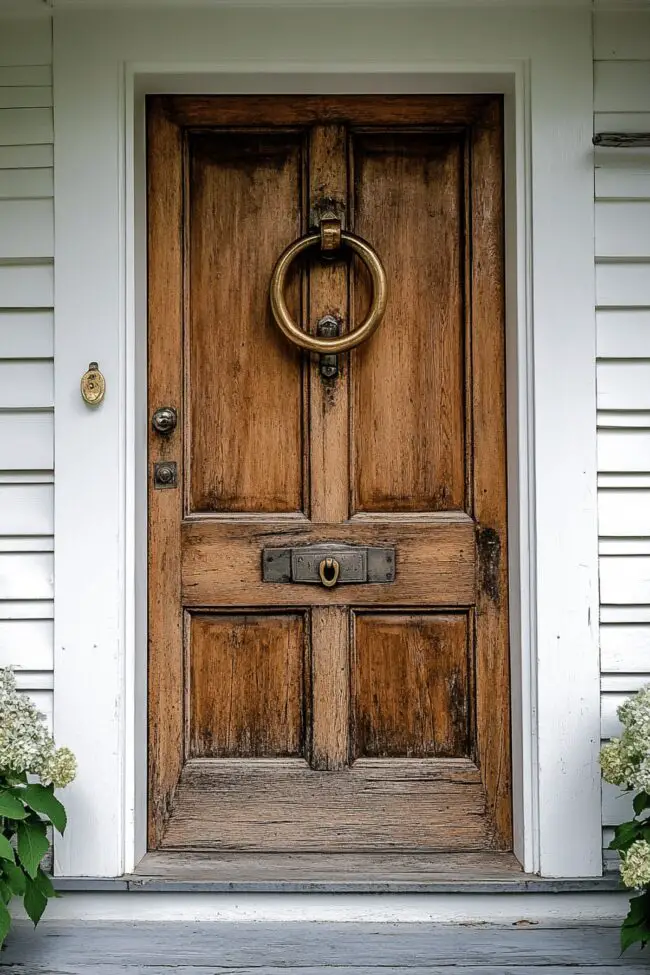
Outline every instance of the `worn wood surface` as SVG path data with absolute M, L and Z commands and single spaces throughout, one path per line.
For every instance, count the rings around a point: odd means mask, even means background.
M 150 356 L 162 372 L 150 371 L 150 406 L 173 405 L 180 411 L 179 429 L 169 436 L 150 434 L 150 459 L 178 460 L 180 480 L 177 490 L 150 492 L 151 849 L 472 851 L 511 848 L 506 532 L 501 102 L 495 97 L 257 98 L 151 98 L 149 106 L 150 247 Z M 341 212 L 343 224 L 376 245 L 388 272 L 390 301 L 381 329 L 356 353 L 339 356 L 339 375 L 322 381 L 317 356 L 299 355 L 274 326 L 269 314 L 268 287 L 274 261 L 290 241 L 313 225 L 323 207 Z M 262 582 L 262 549 L 329 541 L 396 547 L 396 578 L 392 583 L 325 587 Z M 344 331 L 365 315 L 371 295 L 365 268 L 344 254 L 331 262 L 314 254 L 294 268 L 288 289 L 292 313 L 305 329 L 315 330 L 322 315 L 334 315 Z
M 650 969 L 646 955 L 635 949 L 620 957 L 617 926 L 610 924 L 553 927 L 533 924 L 520 926 L 344 923 L 241 923 L 185 922 L 90 923 L 79 924 L 43 921 L 35 933 L 27 923 L 17 924 L 1 957 L 0 970 L 7 975 L 125 975 L 151 975 L 165 971 L 177 975 L 242 975 L 255 972 L 277 975 L 288 970 L 303 975 L 336 970 L 356 975 L 389 975 L 407 971 L 413 975 L 441 975 L 455 971 L 467 975 L 586 975 L 597 972 L 609 975 L 641 975 Z

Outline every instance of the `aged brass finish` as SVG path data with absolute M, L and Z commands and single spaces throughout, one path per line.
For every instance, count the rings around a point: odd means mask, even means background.
M 106 385 L 105 379 L 103 375 L 99 370 L 98 363 L 93 361 L 89 363 L 88 369 L 82 377 L 80 384 L 81 395 L 86 404 L 94 407 L 99 405 L 103 400 L 105 395 Z
M 341 238 L 342 232 L 340 219 L 333 215 L 326 214 L 322 217 L 320 223 L 320 239 L 321 251 L 328 252 L 339 250 L 341 246 Z
M 342 336 L 327 338 L 315 336 L 305 332 L 293 321 L 286 304 L 284 296 L 287 273 L 292 262 L 303 252 L 321 245 L 321 230 L 299 238 L 286 248 L 276 264 L 271 278 L 270 289 L 270 300 L 272 312 L 276 323 L 287 338 L 302 349 L 323 354 L 336 354 L 350 350 L 369 338 L 380 324 L 384 314 L 388 296 L 386 274 L 380 258 L 368 242 L 354 234 L 341 231 L 340 236 L 341 246 L 349 248 L 361 258 L 368 268 L 372 280 L 373 296 L 369 312 L 359 327 Z M 331 242 L 331 229 L 324 232 Z
M 395 547 L 362 546 L 339 542 L 320 542 L 314 544 L 283 548 L 272 547 L 262 549 L 262 578 L 265 583 L 319 584 L 323 582 L 322 567 L 335 561 L 338 567 L 336 581 L 340 584 L 392 583 L 395 579 Z M 326 577 L 331 579 L 331 571 L 326 571 Z
M 155 431 L 162 434 L 166 434 L 172 432 L 175 428 L 177 424 L 177 411 L 172 407 L 162 407 L 155 410 L 152 417 L 152 426 Z
M 339 578 L 340 568 L 339 562 L 334 558 L 326 558 L 321 561 L 319 565 L 319 573 L 321 581 L 324 587 L 329 588 L 333 588 L 336 584 Z
M 160 462 L 154 464 L 154 487 L 158 489 L 168 489 L 177 487 L 177 466 L 176 462 Z
M 319 369 L 322 380 L 335 380 L 339 374 L 338 356 L 331 354 L 324 354 L 319 356 Z M 316 332 L 317 336 L 331 337 L 340 335 L 340 327 L 339 323 L 335 317 L 331 315 L 326 315 L 317 323 Z

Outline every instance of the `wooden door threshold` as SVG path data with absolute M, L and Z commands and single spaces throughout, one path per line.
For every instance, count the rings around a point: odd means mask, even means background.
M 524 872 L 512 853 L 382 854 L 324 854 L 173 852 L 151 852 L 144 857 L 133 874 L 125 878 L 130 889 L 218 892 L 231 891 L 245 892 L 396 893 L 461 893 L 498 892 L 502 893 L 603 890 L 603 879 L 547 880 Z M 609 890 L 617 886 L 617 879 L 606 883 Z

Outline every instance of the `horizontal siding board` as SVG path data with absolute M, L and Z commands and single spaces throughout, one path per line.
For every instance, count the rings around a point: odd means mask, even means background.
M 594 55 L 596 59 L 619 60 L 650 59 L 650 11 L 627 11 L 623 12 L 597 11 L 594 17 Z
M 650 411 L 599 410 L 597 416 L 597 426 L 602 429 L 609 428 L 646 428 L 650 429 Z
M 54 676 L 52 671 L 32 670 L 26 670 L 18 669 L 15 673 L 16 684 L 18 690 L 35 691 L 47 690 L 52 691 L 54 684 Z
M 615 310 L 602 310 L 597 313 L 597 353 L 600 358 L 650 358 L 650 309 L 632 309 L 623 311 Z
M 18 535 L 25 536 L 45 536 L 53 534 L 53 484 L 1 484 L 0 489 L 0 536 Z
M 627 112 L 647 111 L 650 105 L 650 57 L 648 60 L 610 61 L 596 61 L 594 65 L 594 104 L 596 112 L 616 112 L 624 108 Z
M 0 144 L 5 146 L 53 143 L 53 114 L 51 108 L 26 108 L 24 109 L 0 109 Z
M 601 624 L 637 624 L 650 623 L 650 604 L 627 605 L 608 605 L 603 601 L 600 608 L 600 620 Z
M 21 535 L 14 534 L 6 536 L 0 535 L 0 552 L 50 552 L 54 551 L 54 539 L 52 535 Z
M 48 600 L 53 598 L 53 557 L 51 553 L 0 553 L 0 599 L 13 600 Z
M 650 200 L 650 149 L 646 158 L 646 165 L 643 171 L 637 171 L 631 168 L 611 168 L 602 166 L 595 169 L 595 191 L 597 200 Z
M 600 471 L 607 472 L 650 472 L 650 430 L 601 430 L 598 434 L 598 466 Z
M 650 536 L 650 491 L 600 490 L 598 496 L 599 520 L 599 531 L 602 536 Z
M 650 556 L 607 556 L 600 558 L 600 583 L 601 601 L 607 605 L 626 604 L 631 605 L 650 604 Z
M 0 66 L 0 87 L 39 87 L 52 85 L 52 68 L 50 64 L 36 65 L 26 65 Z
M 636 537 L 611 538 L 607 537 L 599 540 L 598 550 L 600 555 L 614 555 L 618 556 L 629 555 L 650 555 L 650 538 L 634 538 Z
M 626 701 L 630 695 L 628 694 L 612 694 L 606 693 L 601 695 L 601 738 L 604 740 L 619 736 L 622 729 L 617 714 L 618 707 Z
M 650 307 L 650 262 L 634 264 L 598 264 L 596 268 L 596 283 L 597 303 L 598 307 Z
M 604 826 L 613 826 L 633 818 L 632 798 L 631 794 L 622 793 L 620 787 L 603 782 L 602 791 L 602 822 Z
M 0 265 L 0 308 L 16 309 L 21 308 L 37 308 L 41 309 L 53 307 L 53 266 L 50 262 L 38 264 L 10 265 Z
M 597 367 L 597 398 L 598 408 L 602 410 L 636 410 L 645 411 L 650 410 L 650 360 L 637 359 L 623 362 L 616 361 L 600 362 Z
M 34 360 L 30 361 L 14 360 L 0 360 L 0 409 L 47 408 L 53 406 L 54 384 L 54 375 L 53 362 L 49 360 Z
M 37 145 L 30 145 L 0 146 L 0 170 L 5 169 L 49 168 L 53 167 L 53 144 L 39 144 Z
M 13 199 L 0 201 L 0 260 L 17 259 L 37 259 L 54 257 L 54 214 L 53 199 Z
M 596 258 L 639 258 L 650 257 L 650 202 L 635 201 L 633 202 L 598 202 L 595 207 L 596 245 Z
M 52 26 L 49 18 L 9 18 L 4 20 L 0 34 L 0 64 L 5 66 L 16 65 L 43 65 L 50 64 L 52 60 Z
M 623 111 L 613 112 L 599 112 L 594 115 L 594 133 L 612 132 L 617 133 L 647 133 L 650 129 L 650 110 L 639 112 L 627 112 Z M 622 151 L 619 149 L 611 151 Z
M 2 87 L 0 84 L 0 109 L 11 108 L 27 108 L 42 107 L 51 108 L 53 104 L 52 95 L 52 86 L 46 86 Z
M 53 620 L 54 612 L 54 607 L 53 600 L 4 600 L 0 599 L 0 620 L 18 621 L 23 620 Z
M 23 471 L 34 470 L 45 471 L 53 469 L 53 413 L 24 412 L 0 413 L 0 463 L 5 470 Z
M 605 674 L 628 673 L 646 673 L 650 675 L 650 626 L 641 624 L 602 624 L 600 631 L 601 659 L 601 669 Z
M 0 200 L 9 199 L 48 199 L 53 197 L 53 168 L 45 168 L 22 169 L 0 169 Z
M 50 358 L 53 354 L 53 312 L 49 310 L 16 310 L 14 311 L 0 311 L 0 359 Z
M 53 669 L 53 622 L 49 620 L 0 620 L 0 667 L 10 666 L 26 671 L 46 671 Z

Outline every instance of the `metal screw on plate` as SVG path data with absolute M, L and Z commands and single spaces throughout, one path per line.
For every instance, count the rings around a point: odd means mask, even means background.
M 176 462 L 162 462 L 154 464 L 154 487 L 158 489 L 175 488 L 177 485 L 177 466 Z
M 319 358 L 319 369 L 321 378 L 331 380 L 337 378 L 339 373 L 338 362 L 338 356 L 335 354 L 321 354 Z M 338 321 L 334 316 L 328 315 L 320 319 L 317 325 L 317 334 L 322 337 L 337 337 L 340 333 L 340 326 Z

